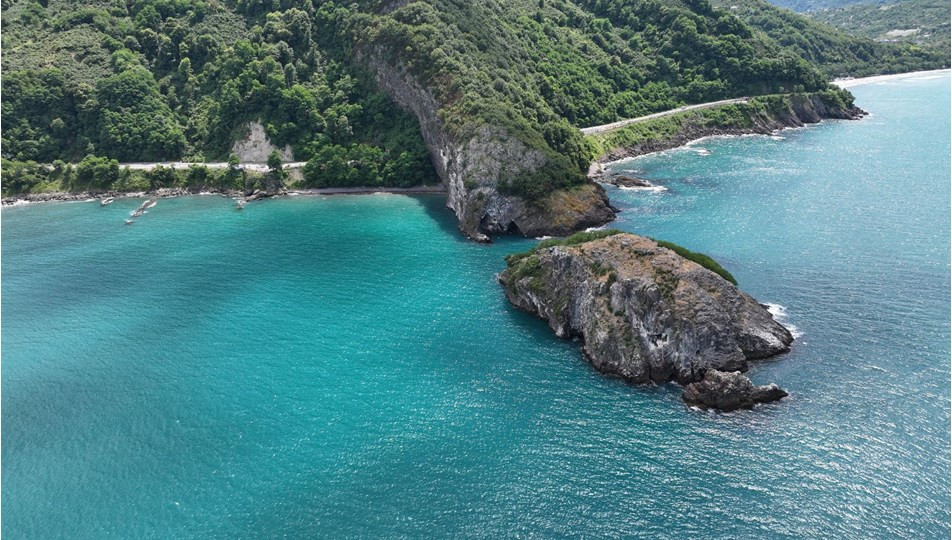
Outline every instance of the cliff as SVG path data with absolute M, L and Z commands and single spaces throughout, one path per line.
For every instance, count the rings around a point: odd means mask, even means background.
M 501 127 L 485 124 L 467 133 L 461 133 L 449 129 L 440 114 L 442 106 L 430 91 L 402 66 L 389 63 L 382 52 L 374 51 L 365 55 L 379 85 L 394 101 L 417 117 L 424 140 L 437 173 L 447 190 L 447 207 L 456 212 L 461 233 L 477 241 L 489 241 L 488 234 L 517 232 L 526 236 L 563 235 L 588 227 L 602 225 L 614 219 L 615 214 L 602 187 L 590 182 L 553 191 L 539 201 L 530 202 L 522 197 L 504 194 L 499 185 L 522 174 L 530 174 L 549 165 L 549 158 L 542 151 L 529 147 Z
M 773 319 L 768 310 L 720 275 L 684 257 L 650 239 L 626 233 L 578 234 L 548 247 L 544 242 L 536 250 L 507 258 L 508 268 L 498 277 L 512 305 L 544 318 L 560 338 L 579 337 L 584 341 L 583 353 L 597 370 L 639 383 L 675 381 L 684 385 L 703 380 L 706 371 L 748 371 L 748 362 L 786 352 L 794 339 L 788 330 Z
M 609 132 L 588 137 L 594 149 L 594 161 L 599 162 L 608 162 L 678 147 L 703 137 L 719 135 L 770 134 L 782 129 L 814 124 L 826 119 L 857 120 L 868 113 L 854 105 L 852 95 L 839 89 L 815 93 L 772 95 L 751 98 L 747 104 L 730 105 L 713 109 L 699 110 L 632 125 Z M 598 170 L 597 165 L 592 171 Z

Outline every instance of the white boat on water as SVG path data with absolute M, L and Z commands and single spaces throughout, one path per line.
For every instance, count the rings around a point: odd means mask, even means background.
M 126 219 L 125 222 L 126 225 L 130 225 L 134 223 L 134 219 Z
M 100 204 L 101 206 L 105 206 L 110 204 L 115 201 L 113 197 L 107 197 L 100 200 Z
M 236 203 L 236 206 L 237 210 L 241 210 L 245 207 L 246 201 L 242 200 L 238 200 Z

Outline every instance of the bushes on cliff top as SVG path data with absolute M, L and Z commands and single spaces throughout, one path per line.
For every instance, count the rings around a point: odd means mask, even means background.
M 570 246 L 604 238 L 623 233 L 624 232 L 616 229 L 607 229 L 605 230 L 583 231 L 575 233 L 567 237 L 550 238 L 541 241 L 535 246 L 526 252 L 511 254 L 505 257 L 507 264 L 511 266 L 525 258 L 536 253 L 540 250 L 557 246 Z
M 557 246 L 572 246 L 620 234 L 624 232 L 616 229 L 579 232 L 567 237 L 546 239 L 540 242 L 527 252 L 511 254 L 505 257 L 507 265 L 514 272 L 509 276 L 516 281 L 520 278 L 533 273 L 539 268 L 538 251 Z M 717 274 L 736 286 L 737 282 L 733 275 L 713 259 L 707 255 L 695 252 L 674 243 L 651 238 L 660 246 L 672 250 L 678 255 L 695 263 Z
M 692 261 L 713 272 L 719 275 L 732 284 L 737 285 L 737 281 L 731 274 L 712 258 L 703 254 L 691 251 L 681 246 L 670 242 L 655 240 L 659 246 L 664 247 L 673 251 L 680 256 Z

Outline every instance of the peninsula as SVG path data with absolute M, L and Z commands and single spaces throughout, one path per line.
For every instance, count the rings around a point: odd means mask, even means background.
M 150 0 L 106 7 L 79 0 L 9 2 L 2 10 L 8 25 L 4 34 L 2 192 L 6 198 L 48 193 L 151 192 L 161 190 L 266 192 L 351 187 L 359 192 L 440 184 L 465 236 L 483 242 L 498 234 L 561 235 L 613 220 L 615 214 L 602 188 L 586 176 L 592 162 L 677 144 L 703 134 L 757 132 L 829 118 L 853 117 L 851 95 L 830 86 L 830 78 L 948 67 L 945 52 L 902 44 L 877 44 L 760 4 L 739 11 L 707 2 L 609 2 L 582 0 L 334 2 L 303 2 L 299 5 L 247 3 L 167 3 Z M 293 166 L 287 176 L 259 170 L 272 157 Z M 820 56 L 809 45 L 819 39 L 826 44 Z

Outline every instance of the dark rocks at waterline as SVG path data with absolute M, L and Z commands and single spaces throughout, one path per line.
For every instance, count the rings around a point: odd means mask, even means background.
M 588 175 L 589 179 L 595 182 L 610 184 L 622 188 L 653 188 L 655 185 L 644 179 L 634 177 L 606 171 L 599 163 L 595 162 L 590 166 Z
M 766 403 L 776 401 L 788 396 L 788 393 L 775 384 L 755 386 L 748 377 L 738 371 L 726 372 L 711 369 L 707 371 L 701 381 L 690 383 L 683 389 L 682 398 L 686 403 L 706 409 L 714 409 L 727 412 L 742 409 L 749 409 L 759 403 Z
M 103 199 L 138 198 L 146 196 L 155 196 L 161 198 L 172 198 L 182 196 L 209 193 L 224 196 L 231 196 L 240 195 L 239 191 L 205 186 L 197 186 L 186 188 L 161 188 L 154 190 L 134 192 L 124 192 L 112 190 L 100 191 L 66 192 L 31 193 L 5 197 L 0 200 L 3 206 L 8 206 L 26 203 L 59 202 L 92 201 L 96 199 Z
M 622 175 L 618 175 L 609 177 L 605 180 L 609 183 L 618 187 L 631 188 L 648 188 L 655 186 L 646 180 L 638 178 Z

